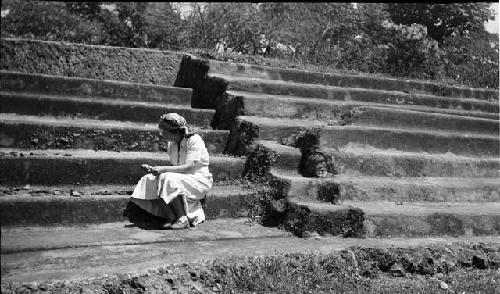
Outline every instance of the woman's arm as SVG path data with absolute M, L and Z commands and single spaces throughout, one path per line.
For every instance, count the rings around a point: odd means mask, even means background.
M 162 166 L 154 166 L 152 167 L 152 171 L 157 173 L 159 174 L 167 172 L 187 173 L 188 172 L 196 166 L 194 162 L 186 162 L 186 164 L 182 165 Z
M 169 172 L 183 173 L 187 173 L 198 166 L 198 164 L 192 161 L 187 161 L 186 164 L 182 165 L 162 166 L 149 166 L 148 172 L 158 175 L 162 173 Z

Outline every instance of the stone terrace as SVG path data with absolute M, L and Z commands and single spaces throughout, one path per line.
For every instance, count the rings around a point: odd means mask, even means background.
M 240 138 L 253 137 L 254 142 L 278 154 L 277 162 L 270 170 L 286 208 L 286 220 L 298 235 L 313 232 L 375 237 L 390 236 L 496 235 L 500 233 L 500 182 L 498 90 L 462 88 L 421 81 L 314 73 L 250 65 L 210 61 L 209 78 L 227 80 L 225 101 L 237 101 L 238 108 L 230 140 L 233 144 L 227 151 L 238 153 L 251 151 Z M 322 151 L 332 155 L 339 171 L 338 175 L 321 179 L 303 177 L 299 168 L 301 150 L 293 147 L 293 137 L 298 131 L 319 128 L 317 136 Z M 340 200 L 337 206 L 327 200 Z M 218 106 L 221 113 L 229 110 Z
M 1 199 L 2 225 L 31 224 L 63 223 L 65 224 L 123 220 L 121 214 L 134 185 L 144 172 L 139 166 L 143 163 L 160 164 L 165 160 L 164 150 L 166 146 L 160 141 L 157 120 L 162 113 L 177 112 L 185 116 L 192 124 L 193 130 L 202 136 L 211 155 L 211 170 L 217 185 L 206 204 L 209 216 L 248 216 L 244 195 L 252 194 L 241 186 L 240 179 L 245 159 L 222 154 L 230 131 L 207 129 L 215 111 L 190 108 L 192 90 L 172 87 L 131 83 L 1 71 L 0 97 L 1 123 L 1 154 L 2 170 L 0 174 L 3 195 Z M 22 190 L 28 184 L 30 189 Z M 75 192 L 82 197 L 74 197 Z
M 498 90 L 451 87 L 428 82 L 358 76 L 333 75 L 203 60 L 185 55 L 180 64 L 175 87 L 126 81 L 63 76 L 10 69 L 0 71 L 0 209 L 2 230 L 2 264 L 2 274 L 8 280 L 15 280 L 16 268 L 22 268 L 23 259 L 37 264 L 42 258 L 48 267 L 59 262 L 40 257 L 47 250 L 108 245 L 118 246 L 181 241 L 187 238 L 191 241 L 247 239 L 254 243 L 282 243 L 294 237 L 288 232 L 258 225 L 244 225 L 258 194 L 242 180 L 246 157 L 259 145 L 279 155 L 270 170 L 276 201 L 284 207 L 282 223 L 296 235 L 305 236 L 315 232 L 326 235 L 369 237 L 417 237 L 496 236 L 500 233 L 499 128 Z M 166 231 L 142 232 L 127 227 L 121 214 L 133 187 L 143 172 L 138 166 L 143 163 L 160 164 L 164 161 L 164 145 L 159 140 L 156 123 L 159 116 L 168 112 L 179 112 L 204 139 L 211 156 L 210 168 L 215 177 L 215 186 L 204 203 L 208 221 L 196 229 L 170 236 Z M 298 131 L 319 128 L 318 136 L 322 149 L 335 159 L 340 174 L 325 178 L 303 177 L 298 168 L 302 155 L 299 149 L 291 146 Z M 49 276 L 42 267 L 30 275 L 30 279 L 53 278 L 66 269 L 59 264 Z M 67 230 L 81 232 L 80 236 L 68 236 Z

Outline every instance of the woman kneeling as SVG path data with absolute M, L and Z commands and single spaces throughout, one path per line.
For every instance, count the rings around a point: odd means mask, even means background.
M 205 220 L 205 216 L 201 202 L 212 187 L 213 179 L 208 167 L 209 163 L 209 156 L 203 140 L 198 134 L 189 134 L 185 118 L 176 113 L 169 113 L 161 116 L 159 126 L 161 133 L 161 137 L 167 140 L 167 149 L 169 165 L 165 166 L 151 166 L 147 164 L 140 165 L 149 173 L 140 179 L 133 192 L 124 214 L 131 222 L 141 226 L 149 226 L 182 229 L 197 225 Z

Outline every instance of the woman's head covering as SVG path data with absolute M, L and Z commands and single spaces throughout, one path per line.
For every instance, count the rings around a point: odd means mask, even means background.
M 188 134 L 188 127 L 185 118 L 180 115 L 176 113 L 167 113 L 169 114 L 164 114 L 160 117 L 160 121 L 159 124 L 161 125 L 163 124 L 167 129 L 174 130 L 183 130 L 184 134 Z

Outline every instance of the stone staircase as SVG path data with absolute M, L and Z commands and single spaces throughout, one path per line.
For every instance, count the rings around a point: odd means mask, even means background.
M 0 145 L 0 159 L 2 167 L 0 174 L 0 205 L 2 226 L 79 224 L 123 221 L 122 212 L 137 181 L 143 174 L 139 164 L 146 163 L 161 165 L 165 162 L 164 143 L 160 143 L 157 121 L 162 113 L 177 112 L 185 116 L 195 132 L 203 137 L 211 157 L 211 168 L 216 184 L 205 204 L 208 218 L 248 216 L 248 203 L 253 193 L 241 184 L 241 175 L 244 165 L 244 158 L 233 157 L 222 154 L 230 131 L 213 130 L 208 127 L 215 110 L 191 108 L 191 89 L 131 83 L 1 71 L 0 76 Z
M 254 146 L 260 146 L 278 155 L 274 166 L 269 166 L 274 199 L 284 207 L 279 217 L 285 227 L 301 237 L 315 231 L 321 234 L 360 237 L 457 237 L 477 240 L 488 234 L 497 242 L 500 231 L 500 211 L 498 91 L 444 86 L 429 82 L 316 73 L 213 61 L 209 61 L 205 75 L 195 77 L 194 86 L 180 85 L 176 87 L 4 71 L 0 71 L 0 216 L 2 227 L 2 276 L 8 281 L 72 278 L 146 269 L 165 263 L 166 254 L 179 262 L 197 260 L 197 253 L 218 252 L 213 255 L 270 253 L 290 245 L 293 250 L 319 247 L 315 244 L 295 239 L 286 231 L 246 223 L 252 207 L 259 195 L 242 180 L 246 156 L 250 156 Z M 140 163 L 163 164 L 165 147 L 158 139 L 157 118 L 167 112 L 179 112 L 203 138 L 211 157 L 210 169 L 216 182 L 204 205 L 208 221 L 195 229 L 183 232 L 149 231 L 126 227 L 122 213 L 135 184 L 143 174 Z M 318 137 L 324 151 L 333 156 L 339 173 L 333 177 L 321 178 L 302 177 L 298 168 L 302 155 L 300 150 L 292 146 L 298 132 L 319 127 Z M 326 241 L 323 251 L 349 244 L 337 238 Z M 135 245 L 148 246 L 155 254 L 146 258 Z M 124 263 L 131 255 L 136 264 Z
M 236 100 L 240 106 L 230 140 L 234 142 L 246 138 L 242 144 L 248 144 L 248 138 L 253 138 L 253 143 L 262 146 L 279 156 L 270 171 L 277 194 L 273 198 L 286 206 L 284 221 L 289 229 L 300 235 L 315 231 L 321 234 L 342 234 L 346 236 L 386 237 L 484 235 L 498 235 L 500 231 L 500 204 L 499 113 L 498 90 L 462 88 L 421 81 L 315 73 L 258 66 L 210 61 L 209 77 L 227 81 L 226 100 Z M 321 178 L 303 177 L 298 169 L 302 154 L 293 144 L 298 132 L 319 127 L 316 137 L 322 150 L 333 157 L 339 173 L 333 177 Z M 230 152 L 249 154 L 252 148 L 233 148 Z

